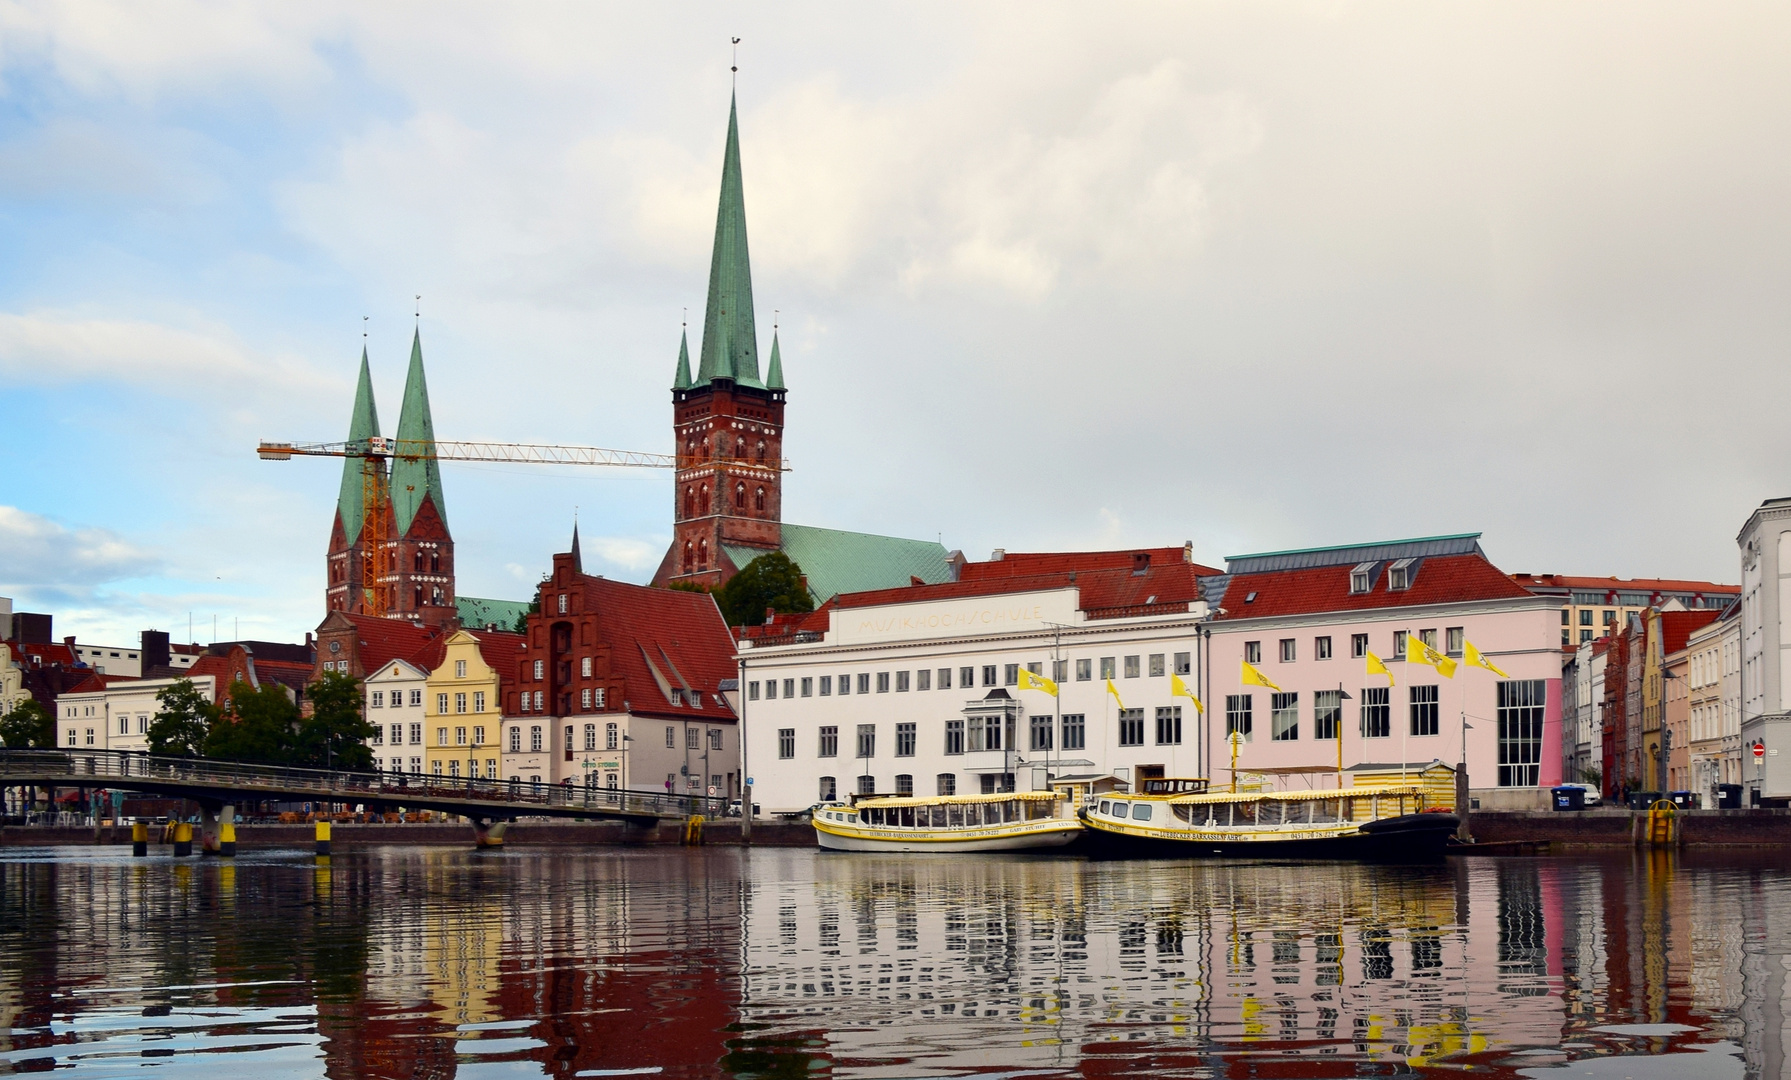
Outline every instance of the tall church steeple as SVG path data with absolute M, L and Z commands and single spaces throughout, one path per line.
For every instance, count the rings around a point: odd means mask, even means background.
M 447 524 L 439 464 L 433 456 L 435 437 L 418 331 L 414 335 L 396 436 L 399 441 L 398 454 L 392 466 L 392 487 L 397 529 L 400 536 L 408 532 L 425 501 L 432 501 L 445 530 Z M 406 458 L 406 451 L 414 452 L 418 447 L 427 449 L 429 456 Z
M 347 457 L 344 462 L 337 512 L 346 544 L 356 544 L 361 537 L 364 496 L 363 485 L 364 475 L 363 458 Z M 369 440 L 381 435 L 371 380 L 368 355 L 364 346 L 347 439 L 349 444 L 364 448 Z
M 731 100 L 714 242 L 696 384 L 700 387 L 714 379 L 732 379 L 742 386 L 761 387 L 756 349 L 756 332 L 735 102 Z
M 388 565 L 391 512 L 386 459 L 365 457 L 365 451 L 381 434 L 371 380 L 369 360 L 364 346 L 347 438 L 348 444 L 363 454 L 345 458 L 326 562 L 326 608 L 357 613 L 374 613 L 388 594 L 379 593 L 381 575 Z
M 454 569 L 454 545 L 447 521 L 440 466 L 434 455 L 435 436 L 422 355 L 419 332 L 414 333 L 396 437 L 390 484 L 394 531 L 394 556 L 388 584 L 392 591 L 389 615 L 437 627 L 457 617 Z

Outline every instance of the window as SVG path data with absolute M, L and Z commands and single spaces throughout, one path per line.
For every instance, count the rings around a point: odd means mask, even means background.
M 614 750 L 618 749 L 619 743 L 619 733 L 618 724 L 614 722 L 606 723 L 605 736 L 605 748 L 609 750 Z
M 1418 636 L 1421 641 L 1432 649 L 1437 648 L 1437 631 L 1433 628 L 1419 630 Z
M 1107 680 L 1116 677 L 1117 669 L 1117 662 L 1115 657 L 1101 657 L 1099 663 L 1100 679 Z
M 838 747 L 838 727 L 833 725 L 819 727 L 817 756 L 823 758 L 830 758 L 837 757 Z
M 1020 669 L 1018 664 L 1005 664 L 1003 671 L 1003 686 L 1014 686 L 1018 684 L 1018 674 Z
M 665 747 L 668 749 L 676 749 L 676 728 L 668 725 L 665 729 Z
M 694 727 L 688 727 L 685 729 L 686 739 L 686 750 L 697 750 L 701 749 L 701 731 Z
M 778 755 L 780 759 L 789 760 L 794 758 L 795 750 L 795 728 L 780 728 L 778 732 Z
M 760 683 L 757 681 L 752 681 L 748 683 L 748 701 L 755 701 L 760 699 Z
M 593 672 L 593 659 L 588 656 L 581 658 L 581 676 L 585 678 L 591 677 Z
M 832 692 L 832 685 L 833 681 L 831 676 L 821 676 L 819 679 L 819 696 L 831 696 Z
M 787 678 L 783 680 L 783 697 L 787 699 L 795 697 L 795 678 Z
M 1271 741 L 1295 741 L 1299 736 L 1298 730 L 1299 724 L 1298 694 L 1294 692 L 1271 693 Z
M 857 779 L 857 793 L 862 796 L 872 795 L 875 794 L 875 781 L 873 776 L 868 775 L 860 775 Z
M 1383 738 L 1390 737 L 1390 687 L 1376 687 L 1362 689 L 1362 703 L 1360 709 L 1360 734 L 1366 738 Z
M 1341 727 L 1342 705 L 1341 690 L 1322 690 L 1314 693 L 1314 738 L 1318 740 L 1333 740 L 1338 738 Z
M 895 688 L 896 692 L 908 692 L 910 688 L 911 673 L 907 671 L 900 671 L 895 673 Z
M 897 796 L 912 796 L 914 792 L 913 778 L 911 774 L 898 774 L 895 779 Z
M 1594 619 L 1594 612 L 1590 609 L 1582 609 L 1579 613 L 1579 625 L 1589 627 L 1593 625 Z
M 1580 631 L 1579 641 L 1583 644 L 1593 640 L 1593 631 L 1589 629 L 1584 629 Z
M 485 691 L 475 691 L 473 694 L 474 713 L 483 713 L 485 710 Z
M 1156 726 L 1156 744 L 1161 745 L 1179 745 L 1182 741 L 1182 711 L 1180 706 L 1173 707 L 1158 707 L 1155 712 Z
M 909 757 L 914 756 L 916 743 L 916 724 L 912 722 L 901 722 L 896 724 L 896 738 L 895 755 L 899 757 Z
M 459 746 L 463 746 L 467 745 L 467 728 L 463 726 L 458 726 L 454 729 L 455 733 L 455 745 Z
M 861 673 L 857 675 L 857 693 L 862 694 L 868 694 L 870 691 L 870 675 L 867 673 Z
M 533 678 L 538 681 L 544 678 L 544 660 L 538 659 L 533 662 Z
M 1191 674 L 1191 654 L 1187 652 L 1179 652 L 1174 654 L 1174 673 L 1178 675 L 1186 675 Z
M 840 695 L 848 695 L 852 692 L 851 681 L 851 676 L 847 674 L 843 674 L 838 677 L 838 691 Z
M 1328 635 L 1314 638 L 1314 659 L 1319 660 L 1328 660 L 1332 658 L 1332 639 Z
M 1129 655 L 1124 658 L 1124 677 L 1129 679 L 1139 677 L 1141 673 L 1140 656 L 1136 655 Z
M 955 773 L 941 773 L 936 775 L 936 794 L 943 796 L 956 795 Z
M 1064 714 L 1061 719 L 1061 749 L 1066 751 L 1085 749 L 1085 714 Z
M 409 705 L 412 707 L 421 707 L 423 691 L 420 689 L 413 689 L 409 691 Z
M 964 723 L 962 719 L 950 719 L 945 722 L 945 744 L 944 753 L 948 755 L 956 755 L 965 753 L 965 740 Z
M 118 718 L 120 735 L 129 735 L 129 715 L 121 713 Z
M 1500 681 L 1497 686 L 1498 728 L 1498 782 L 1501 787 L 1536 785 L 1539 781 L 1539 767 L 1545 706 L 1545 682 L 1541 680 Z
M 828 802 L 837 800 L 837 789 L 835 776 L 821 776 L 819 780 L 818 796 L 821 801 Z
M 875 735 L 876 729 L 874 724 L 858 724 L 857 728 L 856 743 L 856 758 L 867 759 L 875 756 Z
M 1090 681 L 1092 678 L 1092 660 L 1088 659 L 1079 659 L 1075 661 L 1075 677 L 1077 681 Z
M 1438 700 L 1438 685 L 1414 685 L 1409 687 L 1410 732 L 1412 736 L 1438 735 L 1439 731 Z
M 558 594 L 557 601 L 558 614 L 565 614 L 568 610 L 568 594 Z
M 1251 739 L 1253 725 L 1252 706 L 1252 695 L 1248 694 L 1227 695 L 1226 706 L 1227 736 L 1234 734 L 1242 735 L 1247 742 Z
M 765 680 L 765 690 L 767 699 L 772 700 L 776 700 L 778 696 L 778 684 L 776 679 Z
M 1356 565 L 1352 570 L 1350 576 L 1350 591 L 1351 595 L 1369 593 L 1373 586 L 1375 562 L 1366 562 Z
M 540 752 L 544 749 L 543 729 L 540 725 L 535 725 L 530 727 L 530 752 Z
M 381 708 L 384 704 L 384 692 L 377 690 L 372 692 L 370 706 L 372 708 Z
M 581 707 L 586 710 L 590 710 L 592 703 L 592 694 L 590 688 L 584 688 L 581 693 Z
M 1029 717 L 1030 739 L 1029 748 L 1034 751 L 1047 751 L 1052 749 L 1054 718 L 1048 715 L 1035 715 Z
M 1446 629 L 1445 636 L 1446 654 L 1452 656 L 1463 656 L 1463 647 L 1465 639 L 1465 630 L 1461 627 L 1451 627 Z
M 982 667 L 982 686 L 995 686 L 997 677 L 997 667 L 994 665 L 987 665 Z
M 413 745 L 421 745 L 423 742 L 423 726 L 421 722 L 414 722 L 409 725 L 409 731 L 410 743 Z
M 1411 580 L 1413 559 L 1403 559 L 1395 562 L 1390 566 L 1388 573 L 1388 590 L 1393 591 L 1401 591 L 1409 588 Z
M 445 693 L 437 693 L 436 713 L 439 715 L 446 714 L 448 710 L 448 695 Z
M 939 689 L 944 690 L 952 688 L 952 669 L 948 668 L 939 668 L 937 671 L 937 685 Z
M 389 737 L 391 745 L 403 745 L 403 725 L 395 723 L 390 725 L 390 735 Z
M 448 727 L 438 727 L 436 745 L 439 746 L 444 746 L 448 745 L 447 739 L 448 731 Z
M 1144 731 L 1143 708 L 1120 710 L 1118 715 L 1119 733 L 1119 746 L 1140 746 L 1144 744 Z
M 712 751 L 719 751 L 724 750 L 724 737 L 722 729 L 708 729 L 708 748 Z
M 466 677 L 466 660 L 457 660 L 455 663 L 455 678 L 461 679 Z
M 1363 658 L 1367 655 L 1369 635 L 1365 633 L 1351 635 L 1351 658 Z
M 972 667 L 961 667 L 959 670 L 959 686 L 964 689 L 972 689 L 975 685 L 975 669 Z
M 877 693 L 888 693 L 890 690 L 890 674 L 887 672 L 879 672 L 876 676 Z
M 1280 662 L 1292 662 L 1296 660 L 1297 654 L 1296 639 L 1279 639 L 1279 656 Z
M 1390 658 L 1403 660 L 1405 656 L 1407 631 L 1402 630 L 1393 632 L 1393 646 Z
M 458 714 L 463 714 L 467 712 L 467 694 L 464 692 L 458 692 L 454 695 L 455 699 L 455 712 Z
M 1150 654 L 1149 659 L 1149 673 L 1151 677 L 1160 677 L 1166 675 L 1166 654 Z
M 970 752 L 1002 749 L 1002 734 L 1000 717 L 972 716 L 966 719 L 966 749 Z
M 1257 664 L 1261 663 L 1261 650 L 1259 641 L 1247 641 L 1244 645 L 1244 659 L 1246 663 Z
M 932 673 L 930 669 L 919 669 L 915 674 L 915 691 L 929 691 L 931 687 L 931 677 Z M 898 690 L 903 688 L 898 683 Z
M 813 677 L 805 677 L 801 679 L 800 688 L 802 697 L 813 697 L 814 681 Z

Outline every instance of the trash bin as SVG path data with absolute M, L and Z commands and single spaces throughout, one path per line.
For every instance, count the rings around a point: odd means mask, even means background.
M 1677 810 L 1699 809 L 1699 801 L 1696 795 L 1689 791 L 1674 791 L 1667 794 Z
M 1584 802 L 1585 792 L 1583 788 L 1568 786 L 1551 788 L 1552 793 L 1553 809 L 1557 811 L 1584 811 Z
M 1633 791 L 1629 794 L 1627 804 L 1629 809 L 1636 810 L 1646 810 L 1651 808 L 1653 804 L 1661 799 L 1662 795 L 1658 792 Z
M 1718 809 L 1739 809 L 1742 805 L 1742 787 L 1738 784 L 1719 784 L 1718 789 Z

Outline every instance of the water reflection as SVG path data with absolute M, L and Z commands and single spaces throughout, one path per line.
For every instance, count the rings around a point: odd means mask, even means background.
M 510 852 L 392 849 L 335 856 L 253 855 L 231 862 L 129 858 L 76 849 L 0 856 L 0 1072 L 58 1068 L 78 1077 L 120 1076 L 157 1066 L 183 1076 L 438 1077 L 625 1075 L 779 1077 L 1005 1075 L 1329 1076 L 1472 1068 L 1493 1075 L 1744 1076 L 1782 1077 L 1791 909 L 1778 868 L 1630 856 L 1603 860 L 1475 860 L 1428 868 L 853 856 L 797 851 Z

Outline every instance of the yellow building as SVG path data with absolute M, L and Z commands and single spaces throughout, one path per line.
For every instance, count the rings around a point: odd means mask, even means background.
M 425 691 L 425 769 L 432 778 L 498 780 L 499 774 L 502 683 L 511 674 L 522 635 L 458 630 L 443 640 L 440 661 L 431 668 Z

